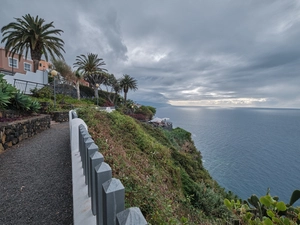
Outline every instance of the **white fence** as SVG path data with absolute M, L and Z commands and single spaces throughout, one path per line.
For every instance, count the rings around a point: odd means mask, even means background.
M 69 115 L 70 135 L 72 158 L 73 197 L 74 224 L 87 225 L 93 224 L 102 225 L 146 225 L 147 223 L 139 208 L 133 207 L 125 210 L 125 189 L 120 180 L 112 178 L 112 171 L 110 167 L 105 161 L 103 156 L 99 151 L 99 147 L 95 144 L 87 130 L 87 126 L 83 120 L 79 118 L 74 110 L 70 110 Z

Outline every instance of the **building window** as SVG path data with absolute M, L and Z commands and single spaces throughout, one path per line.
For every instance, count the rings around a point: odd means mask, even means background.
M 27 71 L 31 71 L 31 64 L 27 63 L 24 63 L 24 70 Z
M 14 58 L 9 58 L 9 67 L 19 68 L 18 67 L 18 60 Z

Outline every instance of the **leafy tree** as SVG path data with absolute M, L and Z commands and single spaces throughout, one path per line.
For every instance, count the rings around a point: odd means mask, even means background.
M 58 59 L 52 59 L 52 65 L 53 69 L 58 70 L 56 71 L 62 76 L 65 83 L 69 83 L 68 84 L 73 86 L 74 83 L 76 88 L 77 94 L 77 99 L 80 100 L 80 82 L 83 78 L 83 72 L 78 70 L 74 71 L 73 72 L 71 68 L 64 60 Z
M 102 58 L 98 58 L 98 54 L 89 53 L 86 55 L 82 54 L 76 57 L 76 61 L 73 65 L 78 68 L 77 69 L 77 70 L 82 72 L 83 75 L 85 80 L 89 83 L 94 90 L 95 94 L 95 97 L 98 98 L 98 88 L 104 81 L 105 73 L 102 72 L 104 71 L 108 71 L 102 67 L 102 66 L 106 65 Z
M 114 74 L 108 74 L 107 78 L 104 82 L 104 84 L 106 87 L 107 94 L 107 98 L 111 104 L 116 104 L 116 100 L 121 90 L 120 84 L 119 80 L 115 78 Z M 110 91 L 109 89 L 108 87 L 110 87 Z
M 64 83 L 72 84 L 72 81 L 73 83 L 75 77 L 74 76 L 73 72 L 71 68 L 64 60 L 60 59 L 53 59 L 51 60 L 52 64 L 51 68 L 57 71 L 59 76 L 61 76 L 60 79 L 64 81 Z
M 134 91 L 138 89 L 137 86 L 137 80 L 133 78 L 126 74 L 122 76 L 124 77 L 120 80 L 120 86 L 122 89 L 124 93 L 124 104 L 126 103 L 127 99 L 127 94 L 129 90 L 134 90 Z
M 51 61 L 52 63 L 51 68 L 56 70 L 58 73 L 58 80 L 61 85 L 60 86 L 60 93 L 64 94 L 65 97 L 66 92 L 72 88 L 75 78 L 75 77 L 71 68 L 64 60 L 60 59 L 52 59 Z M 62 102 L 64 102 L 64 98 L 63 97 Z M 56 78 L 54 81 L 57 80 Z M 67 85 L 64 85 L 65 84 Z
M 14 56 L 15 54 L 19 54 L 19 60 L 20 60 L 24 51 L 25 51 L 25 58 L 27 58 L 28 53 L 30 49 L 31 58 L 34 63 L 34 73 L 38 68 L 39 62 L 43 54 L 48 62 L 48 53 L 53 59 L 55 55 L 63 59 L 63 56 L 60 51 L 65 52 L 63 48 L 64 42 L 63 40 L 53 35 L 60 35 L 63 31 L 59 29 L 50 29 L 54 27 L 53 22 L 45 24 L 45 20 L 36 16 L 35 18 L 29 14 L 27 14 L 21 18 L 15 18 L 16 22 L 12 22 L 7 25 L 2 27 L 1 31 L 3 34 L 3 38 L 1 43 L 6 42 L 5 45 L 6 57 L 9 52 L 9 55 Z

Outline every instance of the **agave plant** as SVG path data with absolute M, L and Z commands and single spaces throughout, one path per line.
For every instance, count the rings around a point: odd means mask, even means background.
M 17 91 L 15 87 L 14 87 L 10 84 L 8 84 L 4 78 L 4 74 L 0 74 L 0 107 L 3 108 L 7 108 L 10 103 L 10 99 L 13 98 L 13 97 Z
M 9 94 L 6 93 L 1 90 L 1 87 L 0 89 L 0 108 L 4 108 L 11 102 L 9 101 L 10 97 Z
M 30 111 L 34 112 L 38 112 L 41 107 L 39 102 L 35 100 L 32 100 L 30 106 Z
M 28 111 L 30 110 L 31 102 L 30 98 L 27 96 L 23 94 L 19 91 L 14 95 L 14 97 L 11 102 L 12 103 L 11 105 L 13 109 L 19 110 Z

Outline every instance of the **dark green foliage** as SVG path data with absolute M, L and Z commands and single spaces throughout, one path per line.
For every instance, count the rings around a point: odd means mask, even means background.
M 90 98 L 93 97 L 94 97 L 94 90 L 92 88 L 82 85 L 80 85 L 80 91 L 82 94 L 83 92 L 85 96 Z
M 127 94 L 129 90 L 134 90 L 134 91 L 138 89 L 137 82 L 138 81 L 129 75 L 125 74 L 124 74 L 122 78 L 120 80 L 120 88 L 123 90 L 124 94 L 124 103 L 126 103 L 127 99 Z
M 172 147 L 172 144 L 169 139 L 166 135 L 164 130 L 163 129 L 158 127 L 154 127 L 148 123 L 141 123 L 141 127 L 142 125 L 146 131 L 150 135 L 157 141 L 161 144 L 166 146 L 170 148 Z
M 17 110 L 29 111 L 31 103 L 29 97 L 19 92 L 18 91 L 10 101 L 11 103 L 11 108 Z
M 16 22 L 12 22 L 1 28 L 3 38 L 1 42 L 4 43 L 5 41 L 5 46 L 6 54 L 10 53 L 12 56 L 19 53 L 19 58 L 20 60 L 24 52 L 25 58 L 27 58 L 29 51 L 34 64 L 34 73 L 38 68 L 38 63 L 41 59 L 43 54 L 47 62 L 50 55 L 53 59 L 56 56 L 63 59 L 63 56 L 60 51 L 64 51 L 63 47 L 64 41 L 58 37 L 53 35 L 59 35 L 64 31 L 57 29 L 51 29 L 54 28 L 53 22 L 46 24 L 44 19 L 37 17 L 39 16 L 34 17 L 29 14 L 27 14 L 21 18 L 15 18 Z
M 33 97 L 42 98 L 49 98 L 49 99 L 53 98 L 53 89 L 48 86 L 46 86 L 40 89 L 38 89 L 36 88 L 31 90 L 32 95 Z
M 151 106 L 146 106 L 152 113 L 154 116 L 156 113 L 156 108 Z
M 292 194 L 290 204 L 286 204 L 282 201 L 279 201 L 279 198 L 276 196 L 272 197 L 268 188 L 267 194 L 259 198 L 255 195 L 253 195 L 246 201 L 242 203 L 238 199 L 237 201 L 225 199 L 224 204 L 227 208 L 233 212 L 234 219 L 244 224 L 300 224 L 300 207 L 293 207 L 292 204 L 299 199 L 299 190 L 295 190 Z M 250 205 L 254 206 L 251 209 Z
M 295 190 L 292 194 L 291 196 L 289 205 L 293 205 L 294 203 L 300 199 L 300 190 Z
M 192 143 L 193 142 L 191 138 L 191 133 L 181 128 L 178 127 L 176 128 L 169 132 L 170 131 L 166 131 L 165 135 L 166 134 L 167 135 L 173 145 L 180 147 L 184 145 L 186 142 L 187 141 Z
M 194 207 L 202 210 L 206 215 L 211 216 L 220 217 L 220 218 L 227 214 L 228 214 L 228 210 L 224 207 L 223 202 L 223 196 L 220 196 L 222 195 L 216 193 L 212 188 L 208 187 L 205 183 L 199 182 L 198 183 L 191 179 L 188 175 L 184 170 L 182 170 L 181 175 L 184 192 L 187 198 L 189 198 L 191 203 Z
M 10 100 L 14 95 L 17 91 L 12 85 L 8 84 L 4 78 L 4 74 L 0 74 L 0 108 L 7 108 L 10 103 Z
M 152 112 L 148 106 L 142 106 L 138 108 L 137 108 L 134 113 L 136 114 L 140 114 L 145 115 L 148 120 L 151 120 L 153 116 L 154 116 L 153 111 Z
M 40 110 L 41 106 L 39 102 L 35 100 L 32 100 L 30 106 L 29 110 L 33 112 L 38 112 Z
M 0 74 L 0 108 L 3 109 L 12 109 L 27 112 L 32 112 L 30 111 L 37 112 L 40 106 L 38 102 L 33 100 L 28 96 L 23 94 L 10 84 L 8 84 L 4 78 L 4 74 Z

